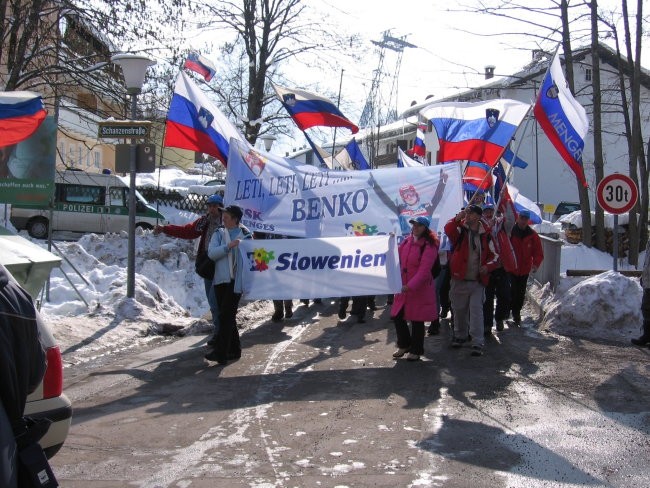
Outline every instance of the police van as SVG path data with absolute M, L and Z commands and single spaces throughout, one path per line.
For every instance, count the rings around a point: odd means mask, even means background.
M 25 205 L 13 204 L 11 210 L 11 223 L 18 230 L 26 229 L 31 237 L 42 239 L 47 237 L 50 224 L 53 231 L 63 231 L 87 233 L 102 233 L 127 231 L 129 218 L 128 199 L 129 187 L 117 176 L 110 174 L 87 173 L 82 171 L 66 170 L 56 172 L 54 200 L 52 212 L 46 208 Z M 157 224 L 164 225 L 168 223 L 163 215 L 157 211 L 136 191 L 136 227 L 151 229 Z

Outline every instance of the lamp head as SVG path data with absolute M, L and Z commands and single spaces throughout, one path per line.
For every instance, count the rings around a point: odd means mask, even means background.
M 156 64 L 156 61 L 150 59 L 144 56 L 132 54 L 119 54 L 111 57 L 111 61 L 115 64 L 121 66 L 125 81 L 125 85 L 129 94 L 136 94 L 140 93 L 144 82 L 146 71 L 148 67 Z

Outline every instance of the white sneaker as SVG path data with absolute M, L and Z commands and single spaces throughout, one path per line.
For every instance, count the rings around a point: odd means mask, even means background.
M 416 354 L 410 353 L 409 352 L 406 356 L 406 360 L 409 361 L 418 361 L 420 360 L 420 356 Z

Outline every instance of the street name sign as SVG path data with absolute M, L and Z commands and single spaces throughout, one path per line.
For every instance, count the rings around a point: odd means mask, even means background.
M 98 138 L 134 138 L 143 139 L 149 136 L 151 121 L 105 121 L 98 124 Z

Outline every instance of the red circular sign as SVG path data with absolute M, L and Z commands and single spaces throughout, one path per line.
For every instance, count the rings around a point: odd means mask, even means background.
M 606 211 L 612 214 L 622 214 L 627 212 L 633 208 L 637 201 L 638 197 L 638 190 L 633 180 L 627 176 L 616 173 L 607 176 L 601 180 L 597 188 L 597 200 L 599 205 Z

